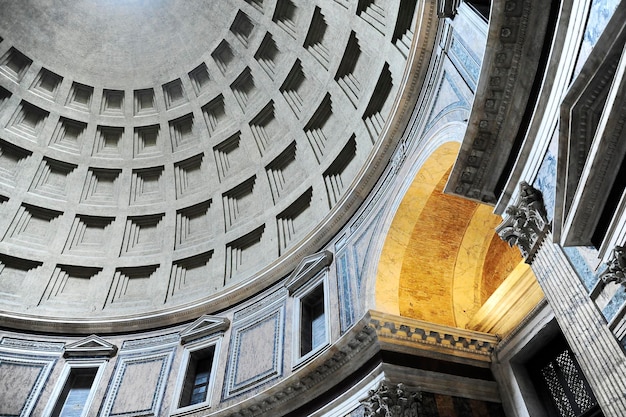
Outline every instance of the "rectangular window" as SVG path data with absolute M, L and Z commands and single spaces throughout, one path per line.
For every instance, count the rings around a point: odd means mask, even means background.
M 326 327 L 325 306 L 323 282 L 312 291 L 301 299 L 301 318 L 300 322 L 301 328 L 300 355 L 303 356 L 325 344 L 326 340 Z
M 179 408 L 203 403 L 207 403 L 211 380 L 211 374 L 215 352 L 215 344 L 208 348 L 190 353 L 189 359 L 179 403 Z
M 85 410 L 93 384 L 95 380 L 98 368 L 72 368 L 70 372 L 64 387 L 58 398 L 55 406 L 51 415 L 53 417 L 81 417 Z

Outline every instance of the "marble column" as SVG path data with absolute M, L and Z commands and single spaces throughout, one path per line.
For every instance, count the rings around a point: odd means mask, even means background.
M 563 334 L 575 356 L 603 412 L 606 417 L 623 417 L 626 409 L 626 357 L 622 348 L 608 327 L 601 313 L 592 299 L 559 245 L 554 243 L 550 225 L 547 218 L 541 193 L 527 183 L 521 182 L 518 201 L 507 208 L 507 215 L 502 223 L 496 230 L 503 239 L 518 246 L 526 260 L 531 266 L 553 311 Z
M 623 417 L 626 409 L 626 357 L 621 347 L 607 325 L 600 311 L 588 295 L 585 288 L 560 247 L 552 242 L 552 237 L 550 232 L 537 254 L 532 267 L 564 335 L 591 387 L 605 416 Z

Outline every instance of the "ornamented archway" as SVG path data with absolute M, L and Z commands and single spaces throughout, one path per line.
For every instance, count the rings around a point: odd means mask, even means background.
M 530 269 L 523 261 L 517 249 L 511 248 L 496 235 L 495 228 L 503 220 L 492 212 L 492 207 L 445 194 L 443 190 L 459 147 L 458 143 L 448 142 L 437 148 L 419 170 L 396 212 L 382 250 L 376 278 L 376 310 L 450 326 L 499 333 L 510 331 L 543 296 Z M 520 298 L 525 300 L 519 311 Z M 510 317 L 512 309 L 518 312 Z

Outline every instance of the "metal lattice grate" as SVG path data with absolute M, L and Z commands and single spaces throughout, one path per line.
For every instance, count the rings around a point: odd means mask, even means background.
M 556 361 L 562 371 L 566 383 L 572 394 L 575 405 L 579 410 L 579 413 L 583 413 L 587 411 L 597 404 L 596 400 L 591 395 L 572 357 L 570 351 L 566 350 L 557 357 Z
M 545 381 L 552 398 L 559 412 L 562 417 L 576 417 L 568 399 L 567 395 L 558 377 L 552 362 L 549 362 L 541 371 L 542 375 Z
M 566 349 L 558 354 L 554 359 L 549 361 L 541 370 L 541 374 L 555 406 L 561 417 L 576 417 L 580 416 L 598 404 L 578 367 L 570 351 Z

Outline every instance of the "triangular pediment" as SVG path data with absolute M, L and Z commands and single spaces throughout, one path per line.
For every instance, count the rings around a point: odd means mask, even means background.
M 117 351 L 117 347 L 96 335 L 90 335 L 90 336 L 75 342 L 65 345 L 64 357 L 91 356 L 104 356 L 111 357 L 115 355 Z
M 181 343 L 186 343 L 217 332 L 224 332 L 230 326 L 230 321 L 226 318 L 208 315 L 203 315 L 186 328 L 180 332 Z
M 332 263 L 333 255 L 330 251 L 323 251 L 303 258 L 302 260 L 289 277 L 285 283 L 285 287 L 289 290 L 290 294 L 298 289 L 321 271 Z

